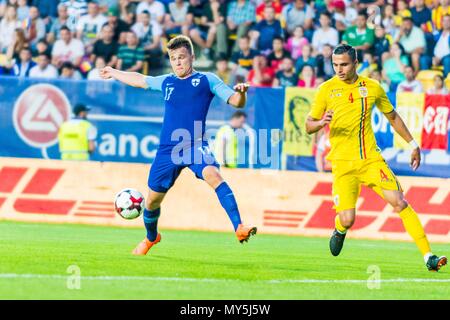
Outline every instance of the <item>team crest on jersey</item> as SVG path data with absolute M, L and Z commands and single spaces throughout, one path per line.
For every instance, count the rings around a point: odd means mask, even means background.
M 366 98 L 368 95 L 368 91 L 366 87 L 359 87 L 359 92 L 362 97 Z
M 200 79 L 196 78 L 195 78 L 191 80 L 191 84 L 195 87 L 197 87 L 200 83 Z

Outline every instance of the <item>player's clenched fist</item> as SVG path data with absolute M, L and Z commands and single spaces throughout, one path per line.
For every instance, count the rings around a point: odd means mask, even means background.
M 243 93 L 247 92 L 248 88 L 249 88 L 249 84 L 245 83 L 240 83 L 236 84 L 233 88 L 234 90 L 238 92 Z
M 113 68 L 109 66 L 106 66 L 100 70 L 100 74 L 101 78 L 107 80 L 112 78 L 112 72 Z
M 325 114 L 321 120 L 321 124 L 323 128 L 324 127 L 331 122 L 333 114 L 333 110 L 327 110 Z

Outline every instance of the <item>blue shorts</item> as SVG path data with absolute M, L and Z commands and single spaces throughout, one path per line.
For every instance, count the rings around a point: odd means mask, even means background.
M 219 165 L 206 143 L 197 147 L 192 147 L 180 150 L 180 152 L 172 149 L 158 149 L 154 162 L 151 166 L 148 181 L 148 185 L 150 189 L 156 192 L 165 193 L 172 187 L 182 170 L 187 167 L 195 174 L 198 179 L 203 179 L 202 171 L 206 167 L 211 165 L 219 168 Z

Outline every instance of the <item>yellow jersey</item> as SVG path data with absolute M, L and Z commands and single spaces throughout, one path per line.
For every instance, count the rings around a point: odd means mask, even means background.
M 330 125 L 330 138 L 331 150 L 327 158 L 329 160 L 359 160 L 381 158 L 380 150 L 377 145 L 371 124 L 371 118 L 373 107 L 376 104 L 380 111 L 384 113 L 388 113 L 394 110 L 393 106 L 388 99 L 386 93 L 377 81 L 363 76 L 358 76 L 357 81 L 352 84 L 348 84 L 340 80 L 337 76 L 325 82 L 318 89 L 309 116 L 315 119 L 321 119 L 326 111 L 333 110 L 333 116 Z
M 441 29 L 442 31 L 442 25 L 443 17 L 446 15 L 450 14 L 450 6 L 448 6 L 445 10 L 441 5 L 432 10 L 432 17 L 431 19 L 436 29 L 440 31 Z

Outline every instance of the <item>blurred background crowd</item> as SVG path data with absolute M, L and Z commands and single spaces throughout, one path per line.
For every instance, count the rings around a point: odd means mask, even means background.
M 242 81 L 261 87 L 283 87 L 294 86 L 314 88 L 334 75 L 331 59 L 333 48 L 339 43 L 348 43 L 358 49 L 358 73 L 379 80 L 386 91 L 397 92 L 420 92 L 447 94 L 450 81 L 450 0 L 319 0 L 315 1 L 227 0 L 96 0 L 0 0 L 0 74 L 9 76 L 99 80 L 99 69 L 107 65 L 123 70 L 155 75 L 169 70 L 165 43 L 179 33 L 189 36 L 195 45 L 197 69 L 215 71 L 229 85 Z

